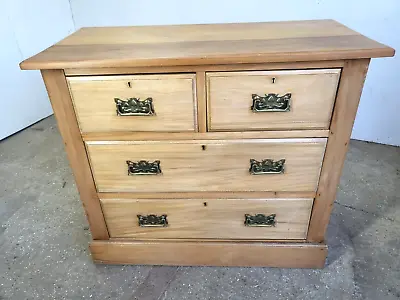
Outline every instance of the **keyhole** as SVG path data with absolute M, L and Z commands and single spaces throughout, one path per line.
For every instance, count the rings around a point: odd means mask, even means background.
M 207 202 L 205 202 L 202 204 L 206 207 L 208 205 Z
M 276 78 L 274 76 L 272 79 L 272 83 L 274 84 L 276 82 Z
M 206 146 L 204 145 L 201 146 L 203 151 L 205 151 L 206 150 Z
M 130 80 L 127 84 L 129 88 L 132 88 Z

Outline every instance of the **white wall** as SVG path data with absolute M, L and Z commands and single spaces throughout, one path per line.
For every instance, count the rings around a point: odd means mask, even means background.
M 0 140 L 51 114 L 52 110 L 39 71 L 21 71 L 18 64 L 23 60 L 50 46 L 75 30 L 68 0 L 39 0 L 35 1 L 13 0 L 8 0 L 0 2 L 0 89 L 2 97 L 0 97 Z
M 116 26 L 166 24 L 241 22 L 317 19 L 332 18 L 370 37 L 400 50 L 400 0 L 367 1 L 363 0 L 240 0 L 204 0 L 200 1 L 178 0 L 115 0 L 111 1 L 101 0 L 70 0 L 76 29 L 86 26 Z M 397 114 L 396 107 L 400 90 L 400 58 L 394 58 L 376 59 L 372 61 L 362 97 L 353 133 L 352 138 L 388 144 L 400 145 L 400 118 Z

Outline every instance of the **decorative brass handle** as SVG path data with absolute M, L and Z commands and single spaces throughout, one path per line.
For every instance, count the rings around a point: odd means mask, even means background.
M 129 160 L 126 161 L 126 162 L 128 166 L 128 175 L 155 175 L 160 174 L 162 173 L 160 165 L 160 161 L 158 160 L 153 161 L 153 162 L 142 160 L 134 162 Z
M 285 112 L 290 111 L 291 101 L 291 93 L 288 93 L 282 96 L 277 95 L 279 94 L 269 93 L 271 94 L 265 94 L 265 96 L 260 96 L 256 94 L 252 94 L 253 103 L 250 109 L 254 112 Z
M 258 161 L 254 159 L 250 159 L 250 167 L 249 171 L 251 175 L 272 174 L 279 174 L 284 173 L 285 165 L 285 159 L 280 159 L 282 160 L 275 161 L 271 159 L 265 159 L 261 161 Z
M 150 116 L 155 115 L 155 113 L 153 103 L 153 99 L 149 97 L 144 100 L 140 100 L 139 98 L 128 98 L 127 100 L 123 100 L 119 98 L 114 98 L 114 100 L 116 104 L 116 111 L 118 116 Z
M 163 215 L 159 216 L 151 214 L 152 215 L 137 215 L 138 219 L 138 225 L 141 227 L 166 227 L 168 226 L 167 215 Z
M 245 220 L 244 222 L 245 226 L 254 227 L 272 227 L 276 225 L 276 214 L 266 215 L 262 214 L 258 214 L 254 215 L 245 214 Z

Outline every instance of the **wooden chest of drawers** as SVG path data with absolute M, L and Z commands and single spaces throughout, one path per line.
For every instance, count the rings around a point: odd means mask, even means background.
M 41 69 L 86 212 L 93 239 L 90 247 L 94 262 L 145 264 L 241 266 L 323 267 L 327 251 L 324 238 L 370 57 L 394 56 L 394 50 L 371 40 L 332 20 L 294 22 L 129 27 L 123 28 L 84 28 L 41 53 L 21 63 L 21 69 Z

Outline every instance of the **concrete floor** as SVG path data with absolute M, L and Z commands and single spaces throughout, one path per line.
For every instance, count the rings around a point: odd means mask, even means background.
M 50 117 L 0 143 L 0 299 L 138 299 L 142 300 L 171 299 L 394 299 L 400 299 L 400 148 L 355 141 L 351 142 L 333 214 L 328 231 L 329 256 L 324 270 L 313 270 L 258 268 L 168 267 L 94 265 L 87 249 L 90 235 L 83 211 L 54 119 Z

